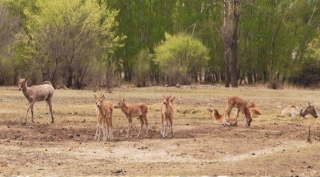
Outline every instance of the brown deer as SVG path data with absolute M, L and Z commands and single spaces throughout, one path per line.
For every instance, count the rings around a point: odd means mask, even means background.
M 246 128 L 248 125 L 249 127 L 252 120 L 250 112 L 246 101 L 236 96 L 230 96 L 226 98 L 227 108 L 224 115 L 224 120 L 222 124 L 223 125 L 227 124 L 226 123 L 226 114 L 228 114 L 230 125 L 232 125 L 230 118 L 230 113 L 233 107 L 238 108 L 235 122 L 237 122 L 237 117 L 239 116 L 239 112 L 243 112 L 241 113 L 244 114 L 246 119 Z
M 248 104 L 248 108 L 249 108 L 251 114 L 256 115 L 263 115 L 263 114 L 259 109 L 255 107 L 255 103 L 254 102 L 250 102 L 252 103 Z
M 174 108 L 172 103 L 175 98 L 171 98 L 171 96 L 163 96 L 162 94 L 163 99 L 164 99 L 163 103 L 162 103 L 160 108 L 161 116 L 161 130 L 160 134 L 162 135 L 162 139 L 163 138 L 167 137 L 169 127 L 170 129 L 171 127 L 171 134 L 173 138 L 174 136 L 173 127 L 173 122 Z M 163 121 L 165 121 L 165 125 L 164 126 Z
M 54 89 L 52 85 L 49 81 L 46 81 L 42 84 L 44 85 L 33 85 L 32 87 L 28 87 L 27 84 L 27 78 L 23 79 L 20 78 L 20 72 L 19 70 L 18 83 L 19 91 L 21 90 L 28 101 L 29 103 L 29 107 L 28 107 L 24 122 L 22 123 L 25 124 L 27 123 L 27 117 L 29 110 L 30 109 L 31 109 L 32 119 L 32 124 L 30 124 L 30 126 L 34 124 L 33 107 L 36 101 L 37 102 L 42 101 L 46 101 L 46 102 L 49 107 L 50 114 L 48 119 L 47 124 L 50 124 L 50 116 L 51 118 L 51 123 L 54 123 L 54 119 L 52 111 L 52 99 L 54 91 Z
M 285 108 L 282 112 L 282 116 L 283 115 L 290 117 L 294 117 L 299 116 L 303 119 L 307 118 L 305 116 L 309 114 L 311 114 L 314 118 L 318 118 L 318 116 L 315 111 L 314 106 L 311 106 L 309 101 L 309 105 L 307 107 L 303 108 L 302 107 L 299 111 L 299 108 L 295 106 L 289 106 Z
M 104 101 L 105 97 L 104 95 L 102 96 L 98 96 L 94 95 L 94 96 L 96 100 L 96 112 L 98 121 L 97 125 L 96 134 L 94 139 L 100 140 L 100 133 L 102 128 L 103 134 L 103 141 L 106 141 L 106 139 L 110 139 L 111 140 L 113 139 L 112 130 L 112 121 L 113 105 L 112 103 L 108 101 Z
M 223 121 L 224 120 L 223 115 L 219 114 L 219 111 L 216 109 L 214 109 L 213 115 L 216 120 L 216 122 L 221 124 Z M 230 118 L 232 123 L 234 124 L 232 125 L 237 125 L 237 121 L 236 123 L 234 117 L 232 117 Z M 228 118 L 227 120 L 226 118 L 226 122 L 229 123 L 230 123 Z
M 142 128 L 145 122 L 146 126 L 146 133 L 145 137 L 149 136 L 148 135 L 148 122 L 147 115 L 148 107 L 146 104 L 142 103 L 140 103 L 136 105 L 130 106 L 126 106 L 124 99 L 123 99 L 118 102 L 118 104 L 113 108 L 120 108 L 121 110 L 125 115 L 128 120 L 128 129 L 126 137 L 128 138 L 129 136 L 130 126 L 132 130 L 132 138 L 134 135 L 134 131 L 133 127 L 132 122 L 133 117 L 139 117 L 141 124 L 140 130 L 138 136 L 136 137 L 139 137 L 141 133 Z

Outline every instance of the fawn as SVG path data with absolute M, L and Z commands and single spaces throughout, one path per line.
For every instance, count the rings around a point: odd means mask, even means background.
M 171 134 L 173 138 L 174 136 L 173 130 L 172 123 L 174 112 L 174 108 L 172 103 L 175 98 L 171 98 L 171 96 L 163 96 L 162 94 L 163 99 L 164 99 L 163 103 L 162 103 L 160 108 L 161 116 L 161 130 L 160 134 L 161 134 L 163 139 L 164 138 L 167 136 L 169 127 L 171 127 Z M 165 120 L 165 125 L 163 125 L 163 121 Z
M 129 136 L 130 126 L 132 130 L 132 138 L 134 135 L 134 131 L 133 127 L 132 122 L 133 117 L 139 117 L 141 124 L 140 130 L 138 136 L 136 137 L 139 137 L 141 133 L 142 128 L 144 123 L 146 123 L 146 133 L 145 137 L 149 136 L 148 135 L 148 121 L 147 117 L 148 107 L 146 104 L 142 103 L 137 104 L 132 106 L 126 106 L 124 99 L 120 100 L 116 106 L 113 107 L 116 108 L 120 108 L 121 110 L 125 115 L 128 120 L 128 129 L 126 137 L 128 138 Z
M 94 95 L 94 96 L 96 100 L 96 112 L 98 121 L 97 125 L 96 134 L 94 139 L 100 140 L 100 133 L 102 128 L 103 134 L 103 141 L 106 141 L 106 139 L 110 139 L 111 140 L 113 139 L 112 130 L 112 121 L 113 105 L 112 103 L 108 101 L 104 101 L 105 97 L 104 95 L 102 96 L 98 96 Z

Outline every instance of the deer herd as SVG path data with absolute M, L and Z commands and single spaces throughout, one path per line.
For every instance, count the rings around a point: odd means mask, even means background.
M 124 99 L 121 99 L 115 106 L 110 102 L 105 100 L 105 95 L 99 96 L 94 95 L 96 104 L 97 124 L 95 138 L 93 139 L 100 140 L 102 131 L 104 141 L 113 139 L 112 130 L 112 119 L 113 109 L 120 109 L 128 120 L 128 128 L 126 137 L 129 138 L 130 127 L 132 134 L 132 138 L 134 135 L 134 131 L 132 121 L 134 117 L 138 117 L 140 121 L 141 125 L 138 137 L 140 136 L 143 125 L 146 124 L 146 132 L 145 137 L 148 137 L 148 118 L 147 120 L 148 107 L 145 103 L 141 103 L 131 106 L 127 106 Z M 256 107 L 254 102 L 248 103 L 244 100 L 236 96 L 230 96 L 226 98 L 226 104 L 227 108 L 224 113 L 224 116 L 219 113 L 217 109 L 213 109 L 213 116 L 216 120 L 217 123 L 224 125 L 228 124 L 231 126 L 236 126 L 239 113 L 241 112 L 245 120 L 245 126 L 249 127 L 252 121 L 252 115 L 262 115 L 262 112 Z M 46 101 L 50 112 L 47 124 L 50 124 L 50 117 L 53 124 L 54 120 L 52 109 L 52 99 L 54 91 L 52 84 L 48 81 L 43 82 L 43 84 L 29 87 L 27 85 L 27 78 L 23 79 L 22 78 L 19 70 L 18 81 L 19 92 L 21 89 L 29 104 L 23 124 L 27 124 L 27 116 L 30 108 L 31 109 L 32 121 L 31 126 L 34 124 L 33 109 L 35 102 Z M 160 136 L 163 138 L 170 137 L 174 137 L 173 126 L 174 109 L 173 104 L 175 97 L 162 95 L 163 101 L 161 104 L 160 109 L 161 117 L 160 115 L 161 125 Z M 293 117 L 300 116 L 303 120 L 307 114 L 311 114 L 314 118 L 318 117 L 313 106 L 309 103 L 307 107 L 299 109 L 297 106 L 288 106 L 282 111 L 282 115 Z M 233 108 L 237 108 L 236 117 L 230 117 L 230 113 Z M 225 118 L 227 114 L 228 119 Z

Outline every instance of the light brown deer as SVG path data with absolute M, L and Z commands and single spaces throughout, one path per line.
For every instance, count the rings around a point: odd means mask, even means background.
M 259 109 L 255 107 L 255 103 L 254 102 L 250 102 L 252 103 L 248 104 L 248 108 L 249 108 L 251 114 L 256 115 L 263 115 L 263 114 Z
M 224 120 L 223 115 L 219 114 L 219 111 L 216 109 L 214 109 L 213 115 L 216 120 L 216 122 L 221 124 L 223 121 Z M 233 125 L 237 125 L 237 121 L 236 123 L 234 117 L 232 117 L 230 118 Z M 226 122 L 229 123 L 230 123 L 228 118 L 227 120 L 226 118 Z
M 128 120 L 128 129 L 126 137 L 128 138 L 129 136 L 130 126 L 132 130 L 132 138 L 134 135 L 134 131 L 133 127 L 132 122 L 133 117 L 139 117 L 141 124 L 140 130 L 138 136 L 136 137 L 139 137 L 141 133 L 142 128 L 145 122 L 146 126 L 146 133 L 145 137 L 149 136 L 148 135 L 148 121 L 147 117 L 148 107 L 146 104 L 142 103 L 140 103 L 136 105 L 130 106 L 126 106 L 124 99 L 123 99 L 118 102 L 118 104 L 113 108 L 120 108 L 121 110 L 125 115 Z
M 54 123 L 54 119 L 52 111 L 52 99 L 54 91 L 54 89 L 49 81 L 46 81 L 42 84 L 44 85 L 33 85 L 32 87 L 28 87 L 27 84 L 27 78 L 23 79 L 20 79 L 20 72 L 19 70 L 18 83 L 19 91 L 21 90 L 28 101 L 29 103 L 29 107 L 28 107 L 24 122 L 22 123 L 26 124 L 27 122 L 27 117 L 29 110 L 30 109 L 31 109 L 32 119 L 32 124 L 30 124 L 30 126 L 34 124 L 33 107 L 36 101 L 37 102 L 42 101 L 46 101 L 49 108 L 50 113 L 49 116 L 47 123 L 48 124 L 50 124 L 50 116 L 51 118 L 51 123 Z
M 94 96 L 96 100 L 96 112 L 98 121 L 97 125 L 96 134 L 94 139 L 100 140 L 100 133 L 102 128 L 103 136 L 103 141 L 106 141 L 106 139 L 110 139 L 111 140 L 113 139 L 112 130 L 112 121 L 113 105 L 112 103 L 108 101 L 104 101 L 105 97 L 104 95 L 102 96 L 98 96 L 94 95 Z
M 283 115 L 290 117 L 294 117 L 299 116 L 303 119 L 307 118 L 305 116 L 309 114 L 311 114 L 314 118 L 318 118 L 318 116 L 315 111 L 314 106 L 310 105 L 310 101 L 309 104 L 307 107 L 299 109 L 298 107 L 294 106 L 289 106 L 285 108 L 282 112 L 282 116 Z
M 226 98 L 227 108 L 224 115 L 224 120 L 222 124 L 223 125 L 227 124 L 226 123 L 226 114 L 228 114 L 229 120 L 230 123 L 230 113 L 233 107 L 234 108 L 238 108 L 235 122 L 237 122 L 237 117 L 239 116 L 239 112 L 243 112 L 241 113 L 244 114 L 246 119 L 246 128 L 248 125 L 249 127 L 252 120 L 250 112 L 246 101 L 236 96 L 230 96 Z M 229 124 L 232 125 L 232 123 Z
M 173 100 L 176 98 L 171 98 L 171 96 L 163 96 L 162 94 L 163 99 L 164 99 L 163 103 L 162 103 L 160 108 L 161 116 L 161 130 L 160 134 L 162 135 L 162 138 L 164 138 L 168 136 L 168 131 L 170 127 L 171 130 L 171 136 L 174 137 L 173 126 L 173 117 L 174 113 Z M 163 121 L 165 121 L 165 125 L 164 126 Z

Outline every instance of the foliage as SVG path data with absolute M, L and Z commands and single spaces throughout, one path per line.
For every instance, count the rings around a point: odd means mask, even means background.
M 182 76 L 189 75 L 191 78 L 192 71 L 203 68 L 209 59 L 208 55 L 209 51 L 201 42 L 201 41 L 183 33 L 172 36 L 167 33 L 165 35 L 165 41 L 162 41 L 155 49 L 155 61 L 161 68 L 162 72 L 166 73 L 170 85 L 177 84 L 180 80 L 173 79 L 174 75 L 178 74 Z

